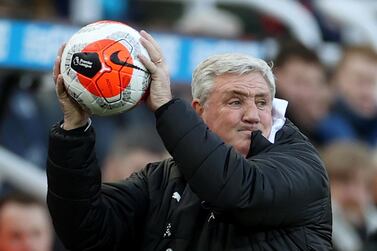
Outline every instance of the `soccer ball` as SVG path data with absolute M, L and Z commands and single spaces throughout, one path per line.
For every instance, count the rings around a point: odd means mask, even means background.
M 149 58 L 148 54 L 144 47 L 139 43 L 140 34 L 128 25 L 119 22 L 109 21 L 99 21 L 83 27 L 70 38 L 65 47 L 62 54 L 60 69 L 62 74 L 67 91 L 83 108 L 91 114 L 103 116 L 111 115 L 129 110 L 137 105 L 146 95 L 150 81 L 150 73 L 139 60 L 137 56 L 141 54 Z

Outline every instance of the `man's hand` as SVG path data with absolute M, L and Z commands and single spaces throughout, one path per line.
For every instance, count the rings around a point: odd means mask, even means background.
M 88 122 L 89 114 L 81 108 L 79 104 L 71 98 L 67 92 L 65 87 L 63 78 L 60 72 L 61 55 L 65 46 L 64 44 L 59 50 L 58 54 L 56 58 L 53 70 L 53 77 L 55 84 L 56 93 L 62 110 L 64 115 L 63 129 L 70 130 L 84 126 Z
M 170 101 L 172 97 L 170 86 L 170 79 L 168 69 L 163 57 L 162 52 L 158 44 L 151 35 L 146 32 L 142 30 L 140 33 L 141 36 L 140 41 L 147 51 L 150 57 L 150 60 L 143 55 L 139 55 L 140 60 L 149 71 L 151 75 L 150 93 L 147 99 L 147 104 L 150 110 L 154 111 L 164 104 Z

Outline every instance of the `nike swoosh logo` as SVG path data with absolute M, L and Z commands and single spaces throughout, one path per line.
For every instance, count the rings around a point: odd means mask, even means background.
M 110 55 L 110 61 L 115 64 L 118 65 L 122 66 L 129 67 L 146 72 L 149 72 L 139 67 L 132 64 L 127 63 L 127 62 L 120 59 L 118 54 L 119 54 L 120 51 L 119 50 L 114 52 Z

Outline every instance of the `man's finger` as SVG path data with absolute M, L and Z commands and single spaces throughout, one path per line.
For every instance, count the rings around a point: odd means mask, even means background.
M 144 46 L 148 53 L 150 57 L 152 62 L 155 63 L 161 60 L 161 55 L 156 49 L 151 42 L 146 39 L 143 37 L 141 37 L 140 40 L 141 44 Z
M 59 49 L 58 52 L 58 56 L 60 56 L 60 58 L 66 45 L 66 43 L 63 43 Z
M 149 41 L 155 48 L 157 52 L 161 55 L 162 55 L 162 51 L 160 46 L 157 42 L 149 33 L 144 30 L 141 30 L 140 33 L 142 36 L 143 37 Z
M 155 73 L 157 69 L 156 65 L 149 59 L 143 55 L 141 54 L 139 55 L 138 56 L 138 57 L 141 62 L 147 69 L 151 74 Z
M 60 73 L 57 78 L 56 85 L 56 93 L 58 97 L 62 99 L 67 98 L 68 94 L 67 95 L 66 89 L 64 85 L 64 81 L 62 76 Z
M 58 76 L 60 73 L 60 67 L 61 57 L 59 56 L 57 56 L 55 60 L 55 62 L 53 68 L 53 79 L 56 85 Z
M 53 70 L 53 79 L 56 85 L 57 81 L 57 78 L 60 73 L 61 56 L 62 56 L 63 51 L 66 45 L 66 43 L 63 43 L 60 47 L 58 51 L 58 53 L 54 63 Z

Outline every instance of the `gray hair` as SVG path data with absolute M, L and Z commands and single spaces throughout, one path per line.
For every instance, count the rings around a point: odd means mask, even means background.
M 275 79 L 271 68 L 264 60 L 247 55 L 232 53 L 227 54 L 221 54 L 210 57 L 199 64 L 193 72 L 192 87 L 192 95 L 194 99 L 199 99 L 201 105 L 205 103 L 212 89 L 215 77 L 228 73 L 237 73 L 241 75 L 251 72 L 260 72 L 268 84 L 272 99 L 275 95 L 276 90 L 275 83 Z

